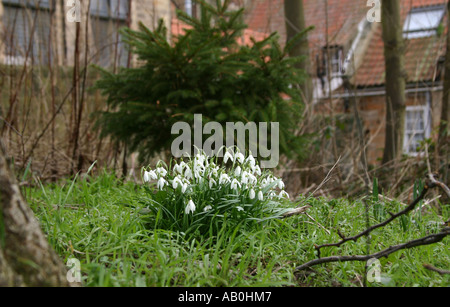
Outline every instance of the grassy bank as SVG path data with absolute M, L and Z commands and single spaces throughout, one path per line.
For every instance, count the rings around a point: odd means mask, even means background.
M 105 173 L 94 177 L 89 176 L 48 185 L 24 189 L 24 194 L 41 223 L 50 243 L 65 262 L 70 258 L 76 258 L 81 261 L 82 278 L 84 286 L 362 286 L 365 278 L 365 263 L 350 262 L 320 265 L 307 272 L 295 272 L 295 267 L 317 257 L 313 246 L 339 241 L 338 230 L 347 235 L 355 234 L 367 227 L 367 223 L 374 224 L 388 216 L 388 212 L 400 211 L 403 205 L 396 202 L 386 203 L 366 197 L 366 203 L 361 199 L 301 199 L 291 207 L 308 204 L 312 206 L 308 212 L 315 221 L 304 215 L 272 220 L 262 227 L 257 226 L 252 230 L 229 227 L 225 224 L 217 236 L 186 239 L 183 233 L 152 228 L 152 215 L 141 200 L 145 194 L 142 186 L 131 182 L 123 183 L 110 174 Z M 450 275 L 443 276 L 425 269 L 424 262 L 448 271 L 450 260 L 450 241 L 448 237 L 440 243 L 397 252 L 381 260 L 381 282 L 366 283 L 370 286 L 450 286 Z M 429 207 L 425 212 L 417 211 L 382 228 L 373 232 L 368 242 L 365 237 L 356 242 L 350 242 L 339 248 L 322 249 L 322 256 L 372 253 L 394 245 L 439 231 L 440 224 L 450 216 L 449 206 L 443 206 L 443 212 L 439 214 Z

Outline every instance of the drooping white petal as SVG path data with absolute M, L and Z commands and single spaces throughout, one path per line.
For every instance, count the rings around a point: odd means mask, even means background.
M 235 170 L 235 175 L 238 176 L 240 175 L 242 170 L 240 166 L 237 166 Z
M 284 198 L 288 199 L 290 198 L 289 194 L 285 191 L 284 190 L 279 193 L 279 198 Z
M 161 190 L 162 190 L 167 183 L 167 181 L 163 178 L 162 177 L 158 180 L 157 184 L 157 188 Z
M 259 165 L 256 165 L 254 169 L 255 174 L 259 176 L 261 176 L 262 173 L 260 168 Z
M 147 171 L 145 171 L 143 177 L 143 181 L 145 182 L 149 182 L 151 180 L 150 177 L 150 173 Z
M 179 185 L 182 186 L 182 183 L 180 177 L 178 177 L 178 176 L 174 178 L 172 184 L 173 189 L 177 189 L 177 188 Z
M 185 213 L 187 214 L 194 213 L 196 209 L 195 203 L 191 200 L 190 199 L 185 209 Z
M 167 170 L 166 169 L 162 167 L 158 167 L 155 171 L 157 175 L 164 177 L 166 176 L 167 172 Z
M 236 161 L 237 161 L 242 164 L 244 162 L 245 158 L 243 154 L 239 152 L 238 151 L 235 155 L 235 157 Z
M 230 182 L 230 180 L 227 174 L 221 174 L 220 178 L 219 179 L 219 183 L 221 186 L 221 184 Z
M 226 162 L 230 159 L 233 163 L 234 161 L 234 159 L 232 155 L 229 151 L 226 151 L 224 157 L 223 161 L 225 162 L 223 163 L 228 163 Z
M 236 179 L 233 179 L 232 183 L 231 181 L 231 189 L 237 190 L 238 186 L 241 187 L 241 185 Z
M 256 165 L 256 163 L 254 157 L 251 155 L 249 155 L 246 160 L 246 162 L 248 162 L 251 168 L 254 169 Z
M 251 189 L 249 193 L 249 197 L 250 199 L 254 199 L 256 195 L 255 196 L 255 192 L 254 189 Z
M 259 190 L 258 195 L 258 200 L 263 201 L 264 200 L 264 196 L 261 190 L 260 192 Z
M 189 166 L 187 168 L 186 166 L 185 175 L 184 173 L 185 178 L 189 180 L 193 178 L 192 175 L 193 177 L 192 171 Z
M 209 184 L 209 188 L 212 189 L 213 186 L 217 185 L 216 181 L 214 179 L 210 178 Z
M 181 192 L 184 194 L 186 192 L 188 185 L 189 184 L 186 183 L 182 184 L 182 187 Z

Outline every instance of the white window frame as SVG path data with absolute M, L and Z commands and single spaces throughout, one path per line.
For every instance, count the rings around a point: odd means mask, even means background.
M 408 14 L 405 20 L 403 28 L 403 37 L 406 39 L 410 39 L 428 37 L 433 36 L 437 34 L 437 29 L 441 23 L 445 15 L 446 11 L 445 6 L 437 5 L 438 6 L 433 6 L 418 8 L 413 8 Z M 414 14 L 419 15 L 426 15 L 427 13 L 432 14 L 435 14 L 439 16 L 435 20 L 431 20 L 425 21 L 424 26 L 420 27 L 415 24 L 411 24 L 411 20 L 415 17 L 413 17 Z M 431 18 L 431 15 L 425 16 L 421 18 Z M 412 29 L 409 27 L 416 26 Z M 436 21 L 433 24 L 432 21 Z
M 422 141 L 430 137 L 431 133 L 431 109 L 429 104 L 427 101 L 427 105 L 415 106 L 407 106 L 405 113 L 405 128 L 403 146 L 403 153 L 412 156 L 416 156 L 421 154 L 421 152 L 415 151 L 411 153 L 410 148 L 411 142 L 414 142 L 414 135 L 419 134 L 423 134 L 424 138 Z M 416 112 L 419 111 L 422 113 L 422 118 L 424 125 L 424 129 L 420 130 L 408 130 L 408 113 Z M 411 135 L 411 137 L 407 136 Z
M 50 29 L 42 22 L 44 18 L 48 17 L 48 25 L 50 25 L 50 21 L 51 15 L 55 8 L 55 4 L 54 0 L 0 0 L 4 8 L 4 12 L 8 8 L 16 10 L 30 10 L 34 14 L 40 14 L 40 16 L 37 20 L 38 23 L 34 29 L 33 38 L 29 37 L 32 25 L 29 23 L 34 21 L 34 17 L 33 15 L 32 20 L 24 19 L 25 14 L 23 11 L 21 16 L 14 21 L 16 30 L 22 30 L 23 32 L 19 34 L 14 33 L 16 39 L 20 39 L 19 43 L 15 42 L 15 46 L 8 46 L 4 52 L 4 58 L 3 63 L 7 65 L 24 65 L 25 63 L 30 64 L 32 63 L 32 58 L 38 62 L 42 58 L 43 62 L 39 62 L 46 64 L 48 59 L 47 54 L 48 52 L 46 43 Z M 33 42 L 27 59 L 25 59 L 25 54 L 27 50 L 30 40 Z M 5 31 L 11 30 L 9 27 L 6 29 L 7 25 L 3 24 Z M 9 53 L 12 50 L 8 49 L 13 47 L 14 55 Z M 3 23 L 6 19 L 3 15 Z M 53 55 L 50 60 L 53 61 Z M 42 15 L 47 13 L 48 16 Z M 14 50 L 14 49 L 19 48 L 18 50 Z
M 323 51 L 325 62 L 325 72 L 329 73 L 328 71 L 331 66 L 331 71 L 330 76 L 333 77 L 340 77 L 343 75 L 343 71 L 344 57 L 343 47 L 338 45 L 333 45 L 335 46 L 331 46 L 327 47 L 327 46 L 323 47 Z M 332 63 L 328 64 L 328 52 L 329 53 L 331 58 L 331 62 Z M 339 71 L 337 71 L 332 68 L 337 67 Z
M 99 49 L 100 54 L 97 54 L 97 64 L 104 67 L 111 67 L 116 60 L 118 67 L 125 67 L 129 56 L 128 51 L 125 47 L 122 39 L 122 35 L 117 33 L 116 25 L 119 23 L 125 25 L 129 14 L 128 8 L 130 0 L 98 0 L 90 2 L 90 14 L 92 23 L 98 22 L 110 24 L 111 23 L 112 28 L 106 27 L 109 28 L 106 33 L 100 33 L 94 24 L 90 24 L 94 35 L 94 41 L 95 47 Z M 116 46 L 119 53 L 115 56 L 119 57 L 114 60 L 114 53 Z M 110 39 L 112 43 L 106 43 Z M 102 55 L 108 55 L 106 57 Z

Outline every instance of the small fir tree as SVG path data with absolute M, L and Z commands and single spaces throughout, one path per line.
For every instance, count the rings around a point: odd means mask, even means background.
M 107 98 L 108 110 L 101 113 L 98 122 L 103 137 L 110 136 L 117 141 L 124 142 L 133 150 L 139 151 L 142 161 L 157 152 L 170 148 L 172 141 L 178 136 L 170 134 L 172 125 L 179 121 L 193 123 L 194 114 L 203 114 L 203 124 L 209 121 L 225 122 L 280 122 L 280 152 L 289 155 L 300 156 L 304 147 L 305 138 L 297 135 L 296 130 L 301 119 L 303 105 L 300 92 L 293 84 L 300 84 L 304 78 L 304 72 L 294 67 L 302 58 L 288 56 L 291 47 L 304 36 L 305 32 L 300 33 L 282 48 L 278 42 L 278 36 L 275 32 L 260 42 L 252 39 L 252 45 L 240 45 L 238 42 L 247 26 L 243 22 L 243 9 L 235 11 L 228 10 L 229 1 L 218 1 L 216 7 L 198 0 L 201 13 L 198 19 L 189 16 L 181 10 L 177 12 L 178 18 L 189 26 L 184 33 L 169 40 L 167 30 L 163 22 L 153 31 L 140 24 L 138 32 L 124 27 L 121 32 L 132 53 L 137 55 L 140 65 L 134 68 L 125 68 L 115 74 L 99 67 L 102 76 L 96 85 Z

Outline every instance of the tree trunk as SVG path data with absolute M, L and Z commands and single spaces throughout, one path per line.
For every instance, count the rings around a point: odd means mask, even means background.
M 5 151 L 0 142 L 0 286 L 71 286 L 67 280 L 67 273 L 65 265 L 64 265 L 50 246 L 37 221 L 31 209 L 24 200 L 14 176 L 9 167 L 9 161 L 7 160 Z
M 386 96 L 386 120 L 385 145 L 383 159 L 383 164 L 392 161 L 401 156 L 403 147 L 405 112 L 405 82 L 404 59 L 404 46 L 400 12 L 400 4 L 399 0 L 382 0 L 382 22 L 384 49 L 386 78 L 385 80 Z
M 445 61 L 444 83 L 443 92 L 441 111 L 440 123 L 439 127 L 438 146 L 437 152 L 444 158 L 443 165 L 448 165 L 448 161 L 449 141 L 448 135 L 450 127 L 449 103 L 450 97 L 450 31 L 447 31 L 447 41 Z M 447 22 L 449 28 L 450 26 L 450 0 L 447 4 Z M 448 178 L 448 167 L 443 167 L 445 182 Z
M 304 15 L 303 0 L 285 0 L 284 3 L 285 17 L 286 27 L 287 41 L 291 40 L 295 35 L 305 30 L 306 28 L 306 24 Z M 305 103 L 311 102 L 313 95 L 312 81 L 309 74 L 309 48 L 307 36 L 305 36 L 302 40 L 291 49 L 290 57 L 305 56 L 305 60 L 298 64 L 297 68 L 301 69 L 307 73 L 305 82 L 299 86 L 304 94 Z

